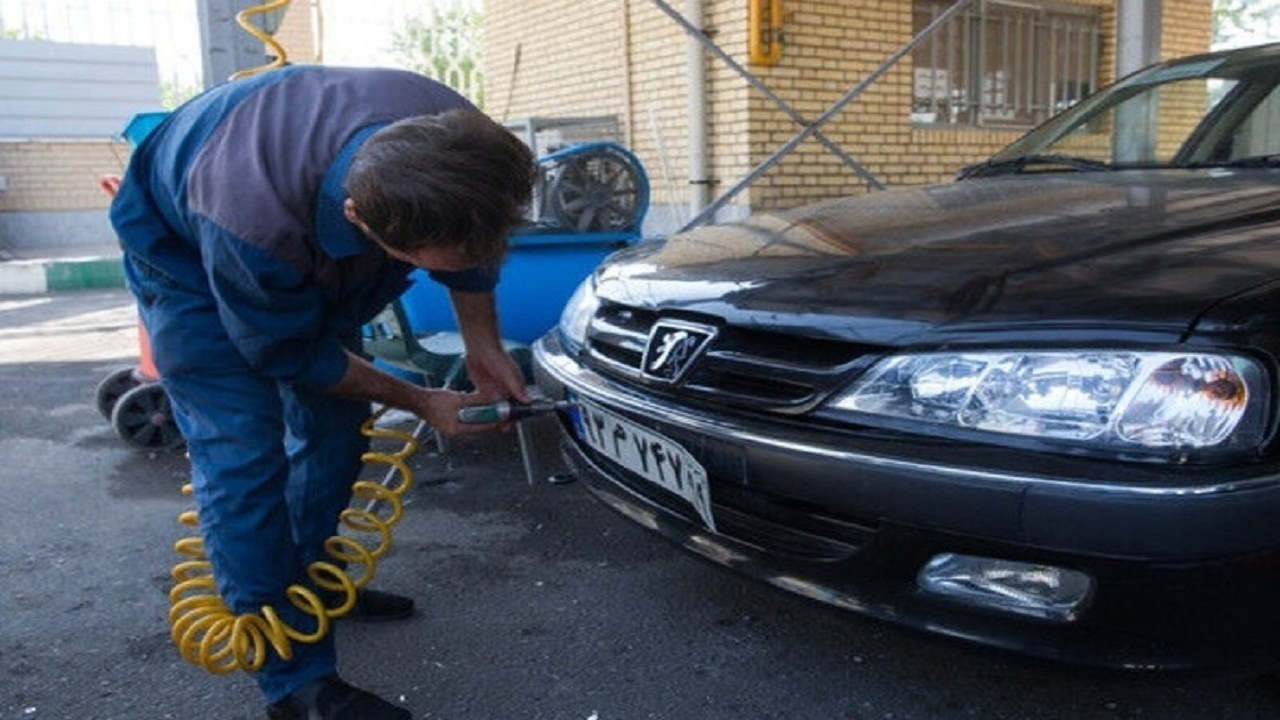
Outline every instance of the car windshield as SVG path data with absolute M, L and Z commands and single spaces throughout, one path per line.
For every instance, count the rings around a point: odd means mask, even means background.
M 990 161 L 967 169 L 966 176 L 1044 170 L 1100 171 L 1139 167 L 1280 166 L 1280 45 L 1241 57 L 1209 56 L 1158 66 L 1139 72 L 1080 102 L 994 155 Z

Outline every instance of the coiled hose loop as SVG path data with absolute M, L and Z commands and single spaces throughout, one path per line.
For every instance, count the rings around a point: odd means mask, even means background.
M 343 616 L 354 607 L 358 590 L 374 578 L 377 562 L 391 549 L 393 527 L 403 516 L 403 497 L 414 481 L 406 460 L 419 448 L 417 438 L 408 432 L 375 426 L 385 407 L 363 423 L 360 431 L 371 439 L 404 443 L 397 452 L 370 451 L 361 456 L 366 466 L 383 465 L 389 468 L 382 483 L 361 479 L 352 484 L 353 497 L 366 503 L 364 508 L 350 507 L 341 512 L 338 523 L 350 533 L 331 536 L 324 543 L 324 551 L 334 561 L 315 561 L 305 570 L 311 585 L 342 601 L 330 607 L 313 588 L 297 583 L 286 588 L 286 597 L 293 606 L 314 620 L 314 628 L 297 629 L 281 619 L 272 606 L 263 606 L 258 613 L 234 614 L 222 600 L 200 536 L 184 537 L 175 543 L 174 550 L 184 558 L 171 569 L 175 584 L 169 593 L 171 638 L 185 660 L 218 675 L 240 670 L 253 673 L 262 667 L 272 651 L 285 661 L 292 659 L 294 642 L 315 643 L 329 632 L 331 620 Z M 179 514 L 179 524 L 199 530 L 198 512 L 189 510 Z M 194 493 L 189 483 L 181 489 L 188 497 Z M 365 543 L 352 536 L 364 536 Z
M 263 42 L 268 50 L 267 54 L 273 56 L 273 60 L 265 64 L 236 72 L 231 75 L 229 79 L 234 80 L 253 75 L 263 71 L 269 70 L 284 66 L 287 62 L 287 54 L 281 44 L 275 40 L 274 36 L 275 29 L 268 33 L 266 29 L 257 27 L 250 18 L 256 15 L 264 15 L 275 12 L 284 13 L 292 0 L 268 0 L 263 3 L 241 11 L 234 17 L 242 29 L 257 39 Z

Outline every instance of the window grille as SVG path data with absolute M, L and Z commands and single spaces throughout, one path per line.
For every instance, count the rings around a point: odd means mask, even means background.
M 1100 9 L 1044 0 L 979 0 L 920 44 L 913 53 L 913 123 L 955 126 L 1032 127 L 1083 98 L 1098 87 Z M 914 0 L 914 32 L 919 33 L 956 0 Z

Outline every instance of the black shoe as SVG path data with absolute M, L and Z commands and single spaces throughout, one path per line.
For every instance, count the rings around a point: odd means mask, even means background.
M 356 602 L 349 612 L 341 617 L 363 622 L 382 622 L 400 620 L 412 616 L 415 610 L 414 600 L 408 597 L 369 589 L 357 590 Z M 328 593 L 326 598 L 330 607 L 340 603 L 345 596 L 342 592 Z
M 269 720 L 411 720 L 412 716 L 408 711 L 384 700 L 373 694 L 350 685 L 336 676 L 330 676 L 303 686 L 280 701 L 271 705 L 266 709 Z

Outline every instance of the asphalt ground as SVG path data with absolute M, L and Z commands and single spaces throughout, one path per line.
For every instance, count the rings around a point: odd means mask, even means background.
M 1143 674 L 1101 674 L 1030 661 L 908 631 L 818 605 L 691 558 L 598 505 L 580 485 L 529 484 L 511 433 L 454 441 L 443 456 L 426 447 L 411 460 L 416 479 L 390 555 L 379 567 L 377 587 L 415 596 L 421 612 L 407 621 L 383 625 L 337 624 L 341 670 L 351 681 L 397 700 L 421 719 L 676 720 L 1185 719 L 1280 718 L 1280 678 L 1196 678 Z M 122 290 L 0 297 L 0 650 L 0 720 L 67 720 L 235 719 L 265 717 L 254 683 L 240 673 L 218 678 L 183 662 L 170 641 L 166 617 L 174 541 L 186 534 L 175 519 L 190 504 L 178 493 L 188 471 L 181 451 L 143 451 L 126 446 L 96 408 L 95 386 L 112 371 L 137 363 L 134 305 Z

